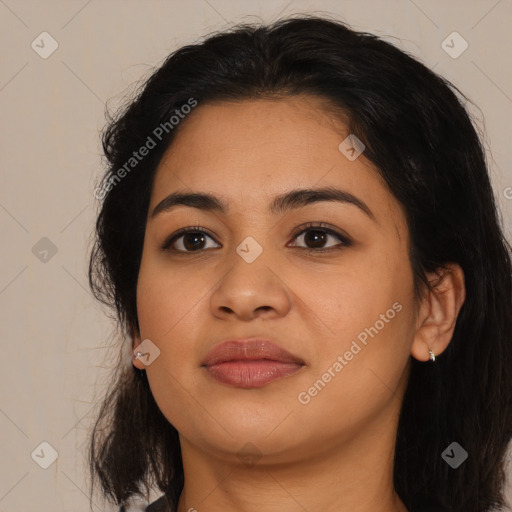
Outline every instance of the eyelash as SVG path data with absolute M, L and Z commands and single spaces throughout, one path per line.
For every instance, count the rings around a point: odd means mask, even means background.
M 309 223 L 304 226 L 299 227 L 300 231 L 295 232 L 292 239 L 295 239 L 307 232 L 315 229 L 336 237 L 341 241 L 340 245 L 332 247 L 318 249 L 305 247 L 295 247 L 310 254 L 313 253 L 323 253 L 351 246 L 353 242 L 345 236 L 332 229 L 328 228 L 322 223 Z M 204 248 L 196 251 L 185 251 L 171 248 L 174 242 L 182 236 L 189 233 L 202 233 L 213 239 L 213 237 L 201 226 L 198 225 L 194 226 L 190 226 L 179 230 L 165 240 L 160 249 L 165 252 L 171 252 L 182 254 L 186 254 L 199 253 L 204 251 Z

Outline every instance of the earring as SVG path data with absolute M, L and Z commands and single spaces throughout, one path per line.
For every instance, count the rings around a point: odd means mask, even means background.
M 145 373 L 145 369 L 144 368 L 140 369 L 134 367 L 139 375 L 143 375 Z M 142 352 L 138 351 L 134 356 L 134 360 L 139 359 L 141 355 L 142 357 Z
M 435 354 L 434 353 L 430 348 L 429 350 L 429 355 L 430 353 L 429 360 L 433 362 L 434 362 L 436 358 Z

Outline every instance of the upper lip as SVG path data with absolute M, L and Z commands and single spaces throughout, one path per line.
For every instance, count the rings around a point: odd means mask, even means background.
M 286 363 L 295 363 L 303 365 L 305 364 L 303 360 L 268 340 L 261 338 L 247 338 L 245 339 L 233 339 L 219 343 L 210 350 L 207 355 L 202 364 L 204 366 L 210 366 L 228 361 L 243 360 L 260 360 L 264 359 Z

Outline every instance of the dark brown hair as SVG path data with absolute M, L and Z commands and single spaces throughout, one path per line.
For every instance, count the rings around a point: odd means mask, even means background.
M 404 52 L 372 34 L 358 32 L 335 20 L 304 15 L 278 21 L 268 26 L 239 25 L 173 52 L 145 83 L 139 94 L 110 121 L 103 135 L 103 146 L 108 165 L 101 184 L 106 191 L 97 220 L 95 245 L 90 258 L 89 281 L 96 298 L 113 307 L 123 332 L 123 344 L 130 344 L 138 329 L 136 291 L 147 214 L 155 171 L 162 156 L 183 124 L 164 133 L 158 144 L 134 169 L 111 187 L 113 177 L 152 133 L 193 97 L 200 106 L 212 101 L 281 97 L 307 93 L 325 100 L 348 115 L 350 131 L 366 144 L 365 157 L 374 164 L 406 212 L 411 241 L 410 261 L 414 272 L 416 297 L 428 284 L 424 273 L 440 269 L 448 262 L 459 263 L 465 274 L 466 298 L 459 315 L 451 343 L 434 364 L 424 364 L 411 357 L 411 373 L 404 399 L 397 433 L 394 466 L 395 489 L 409 510 L 428 500 L 454 512 L 487 512 L 494 506 L 503 506 L 504 461 L 512 430 L 512 272 L 509 246 L 501 230 L 481 140 L 464 105 L 467 99 L 456 87 Z M 90 441 L 90 470 L 100 483 L 105 496 L 120 505 L 154 484 L 167 495 L 171 510 L 175 510 L 183 484 L 183 470 L 177 431 L 164 417 L 154 400 L 145 373 L 120 358 L 109 392 L 101 406 Z M 440 455 L 455 440 L 470 454 L 466 462 L 453 470 Z

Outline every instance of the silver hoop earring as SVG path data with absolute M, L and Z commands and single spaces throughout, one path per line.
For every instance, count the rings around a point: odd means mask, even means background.
M 139 375 L 141 375 L 145 374 L 145 369 L 143 368 L 141 369 L 135 368 L 135 365 L 134 367 L 137 371 Z M 134 360 L 139 359 L 141 355 L 142 357 L 142 352 L 138 351 L 134 356 Z
M 430 353 L 429 360 L 433 362 L 434 362 L 436 358 L 435 354 L 434 353 L 430 348 L 429 350 L 429 355 Z

